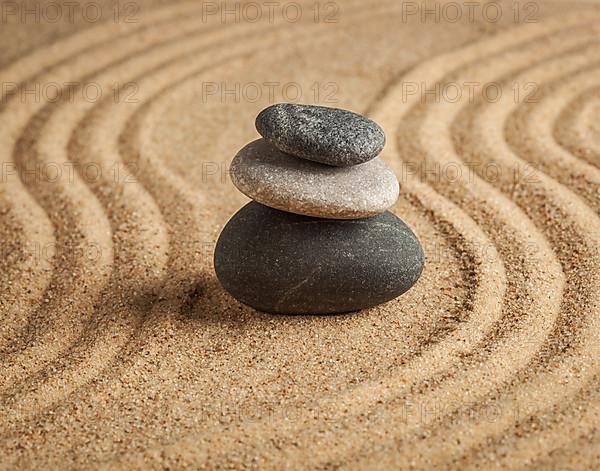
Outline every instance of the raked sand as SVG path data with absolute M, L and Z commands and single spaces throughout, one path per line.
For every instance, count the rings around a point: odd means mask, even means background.
M 106 20 L 92 24 L 79 14 L 56 23 L 30 18 L 25 25 L 12 15 L 0 28 L 2 101 L 0 105 L 0 240 L 0 466 L 7 469 L 60 468 L 338 468 L 497 468 L 600 469 L 600 9 L 591 2 L 536 2 L 539 11 L 520 3 L 520 22 L 514 22 L 514 1 L 500 2 L 504 18 L 492 24 L 477 9 L 473 18 L 450 23 L 450 10 L 441 18 L 402 15 L 402 2 L 349 0 L 332 7 L 321 1 L 316 22 L 314 2 L 302 2 L 302 19 L 292 24 L 293 10 L 275 6 L 272 23 L 265 5 L 261 22 L 249 8 L 223 22 L 200 2 L 140 2 L 132 23 L 111 19 L 113 2 L 98 2 Z M 257 136 L 252 124 L 257 113 L 273 101 L 293 100 L 300 89 L 302 102 L 339 106 L 369 115 L 385 129 L 388 141 L 382 157 L 399 175 L 402 194 L 392 210 L 412 227 L 424 245 L 427 261 L 423 276 L 412 290 L 392 302 L 354 314 L 324 317 L 266 315 L 238 303 L 221 288 L 212 269 L 212 252 L 221 227 L 248 200 L 233 187 L 226 170 L 237 150 Z M 93 83 L 54 100 L 48 83 Z M 24 83 L 31 93 L 11 92 L 10 83 Z M 439 83 L 439 91 L 422 98 L 422 89 Z M 460 98 L 452 84 L 464 86 Z

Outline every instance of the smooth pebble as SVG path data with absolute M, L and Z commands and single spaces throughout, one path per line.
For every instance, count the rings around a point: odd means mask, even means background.
M 280 150 L 300 158 L 335 166 L 344 167 L 360 164 L 375 158 L 385 146 L 385 135 L 381 127 L 369 118 L 347 110 L 320 106 L 292 104 L 286 103 L 272 105 L 265 109 L 257 116 L 255 124 L 259 133 Z
M 309 216 L 337 219 L 363 218 L 383 212 L 395 203 L 399 194 L 399 184 L 393 171 L 380 158 L 352 167 L 335 167 L 295 158 L 280 151 L 263 139 L 259 139 L 245 146 L 235 157 L 230 167 L 231 180 L 239 190 L 253 200 L 276 209 Z
M 222 285 L 234 298 L 260 311 L 284 314 L 326 314 L 348 312 L 371 307 L 399 296 L 415 284 L 423 270 L 424 258 L 422 247 L 414 234 L 404 222 L 388 211 L 373 217 L 355 220 L 329 220 L 286 213 L 251 201 L 234 215 L 224 228 L 217 242 L 214 259 L 216 273 Z

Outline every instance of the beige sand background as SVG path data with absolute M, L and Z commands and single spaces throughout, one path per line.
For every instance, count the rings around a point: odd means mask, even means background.
M 3 251 L 0 263 L 0 464 L 2 468 L 303 468 L 482 468 L 600 469 L 600 27 L 600 8 L 592 2 L 518 2 L 500 3 L 502 19 L 478 9 L 454 23 L 449 9 L 438 19 L 406 14 L 407 2 L 350 0 L 333 4 L 302 2 L 302 19 L 293 24 L 294 11 L 276 5 L 271 23 L 266 5 L 260 22 L 248 8 L 238 22 L 230 15 L 224 23 L 206 2 L 139 2 L 119 5 L 122 15 L 115 22 L 113 2 L 97 2 L 104 19 L 92 24 L 93 10 L 52 23 L 40 12 L 37 18 L 8 14 L 0 29 L 2 101 L 0 105 L 0 231 Z M 231 185 L 225 170 L 237 150 L 255 137 L 254 116 L 269 103 L 292 99 L 299 87 L 302 102 L 340 106 L 370 115 L 384 127 L 389 140 L 382 157 L 398 172 L 402 194 L 393 211 L 412 226 L 424 245 L 428 264 L 418 284 L 400 299 L 353 315 L 323 317 L 265 315 L 238 303 L 220 288 L 212 268 L 212 250 L 221 227 L 248 200 Z M 451 87 L 425 99 L 407 91 L 436 85 L 474 83 L 475 93 L 458 99 Z M 49 83 L 95 83 L 54 100 Z M 493 82 L 503 88 L 502 96 L 482 95 L 482 87 Z M 24 84 L 31 94 L 10 93 L 10 83 Z M 234 90 L 237 82 L 241 92 L 220 96 L 224 87 Z M 265 82 L 277 82 L 273 98 Z

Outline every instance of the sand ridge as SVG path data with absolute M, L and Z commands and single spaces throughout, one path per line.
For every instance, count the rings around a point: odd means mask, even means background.
M 2 260 L 0 354 L 3 361 L 0 378 L 3 467 L 65 466 L 152 467 L 204 466 L 209 467 L 413 467 L 520 467 L 534 464 L 580 468 L 598 467 L 598 394 L 600 250 L 598 147 L 592 124 L 595 115 L 585 92 L 596 98 L 597 10 L 580 6 L 527 25 L 505 25 L 493 34 L 481 35 L 469 23 L 447 33 L 456 42 L 432 53 L 428 25 L 402 24 L 407 33 L 424 38 L 416 57 L 391 66 L 382 59 L 371 76 L 351 51 L 332 63 L 327 56 L 357 31 L 364 44 L 389 45 L 382 58 L 398 61 L 397 32 L 401 9 L 395 1 L 368 6 L 357 1 L 343 3 L 339 26 L 303 21 L 299 25 L 203 22 L 197 3 L 149 6 L 137 25 L 103 24 L 83 29 L 36 50 L 0 70 L 3 81 L 96 81 L 105 89 L 115 82 L 139 84 L 138 103 L 73 101 L 33 102 L 10 96 L 0 108 L 1 162 L 98 164 L 103 178 L 93 182 L 79 172 L 69 181 L 7 179 L 0 193 L 1 234 L 7 247 L 32 242 L 52 248 L 43 258 L 29 249 Z M 254 135 L 246 119 L 262 107 L 262 103 L 200 103 L 197 92 L 205 81 L 258 76 L 291 56 L 305 61 L 303 67 L 281 67 L 280 74 L 309 84 L 310 65 L 348 88 L 339 98 L 381 123 L 389 138 L 382 157 L 401 175 L 402 195 L 394 211 L 413 225 L 430 255 L 422 281 L 402 298 L 356 315 L 319 318 L 263 315 L 236 303 L 217 285 L 211 265 L 210 248 L 228 215 L 245 201 L 226 180 L 205 178 L 197 162 L 230 162 L 233 148 Z M 425 101 L 402 94 L 405 82 L 535 82 L 540 86 L 539 101 L 530 104 L 506 95 L 499 101 Z M 491 179 L 479 169 L 468 182 L 407 174 L 405 165 L 476 163 L 499 166 L 502 178 Z M 136 183 L 113 178 L 111 165 L 137 164 Z M 533 182 L 514 181 L 511 168 L 538 165 Z M 92 260 L 72 247 L 96 246 L 100 255 Z M 322 47 L 324 58 L 314 58 L 314 47 Z

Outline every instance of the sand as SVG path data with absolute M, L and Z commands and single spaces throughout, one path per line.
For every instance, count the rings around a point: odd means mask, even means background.
M 0 262 L 0 467 L 5 468 L 338 468 L 495 468 L 600 469 L 600 50 L 600 9 L 592 2 L 537 2 L 536 22 L 525 22 L 525 3 L 517 23 L 510 2 L 500 2 L 504 17 L 495 24 L 479 14 L 456 21 L 404 16 L 401 2 L 350 0 L 338 3 L 337 23 L 325 22 L 333 7 L 322 3 L 315 22 L 313 2 L 301 2 L 303 18 L 294 24 L 276 7 L 272 23 L 265 5 L 261 22 L 248 9 L 240 18 L 203 15 L 201 2 L 139 2 L 134 23 L 111 19 L 110 1 L 96 3 L 107 17 L 95 24 L 79 15 L 53 23 L 12 17 L 0 27 L 2 102 L 0 106 L 0 236 L 3 244 Z M 392 211 L 409 223 L 423 243 L 428 261 L 418 285 L 396 300 L 357 314 L 323 317 L 266 315 L 235 302 L 218 284 L 212 266 L 214 243 L 227 219 L 248 200 L 231 185 L 226 169 L 239 148 L 258 136 L 253 126 L 255 114 L 274 101 L 293 101 L 299 88 L 302 102 L 338 106 L 369 115 L 385 129 L 388 139 L 382 157 L 398 173 L 402 193 Z M 53 99 L 48 83 L 93 83 L 93 87 Z M 437 83 L 446 90 L 425 98 L 408 91 Z M 450 84 L 479 83 L 458 99 Z M 25 83 L 31 94 L 9 93 L 5 83 Z M 503 96 L 481 94 L 483 85 L 502 86 Z

